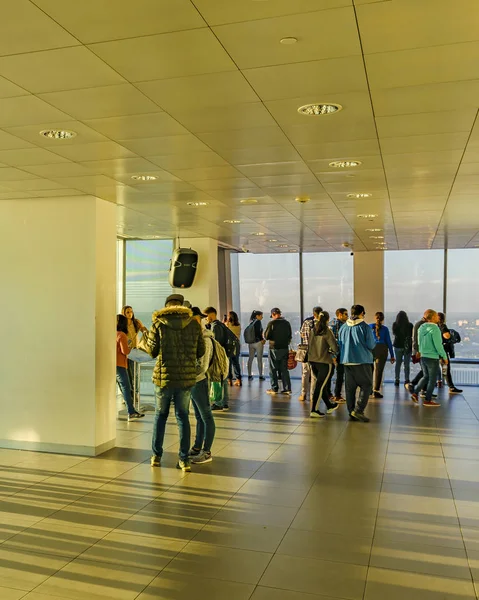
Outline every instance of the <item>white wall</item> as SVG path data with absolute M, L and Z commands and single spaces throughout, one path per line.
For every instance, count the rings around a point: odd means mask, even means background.
M 2 418 L 0 422 L 0 446 L 89 454 L 114 445 L 114 424 L 110 423 L 115 405 L 115 348 L 114 343 L 115 285 L 115 206 L 91 197 L 0 201 L 0 278 L 3 290 L 0 295 L 3 341 L 0 347 Z
M 380 311 L 384 312 L 384 252 L 354 252 L 354 303 L 363 305 L 366 310 L 368 322 L 373 322 L 375 312 Z
M 203 309 L 209 306 L 213 306 L 218 309 L 219 294 L 218 287 L 218 242 L 210 238 L 194 238 L 183 240 L 182 247 L 192 248 L 198 252 L 198 265 L 195 280 L 192 287 L 186 290 L 175 290 L 184 295 L 187 300 L 191 302 L 192 306 L 197 306 Z

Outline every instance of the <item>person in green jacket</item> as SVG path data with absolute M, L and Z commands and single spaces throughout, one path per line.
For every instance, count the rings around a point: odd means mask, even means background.
M 434 407 L 441 405 L 433 400 L 433 392 L 437 379 L 441 360 L 443 364 L 447 364 L 448 358 L 443 346 L 441 330 L 438 326 L 439 318 L 438 313 L 432 309 L 427 311 L 424 316 L 425 322 L 418 330 L 418 344 L 423 376 L 414 389 L 413 387 L 411 398 L 417 405 L 419 401 L 419 394 L 422 390 L 426 390 L 426 394 L 423 406 Z

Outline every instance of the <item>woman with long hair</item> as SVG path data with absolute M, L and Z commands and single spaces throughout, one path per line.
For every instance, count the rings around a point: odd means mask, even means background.
M 228 381 L 230 385 L 233 385 L 233 374 L 235 377 L 234 385 L 238 386 L 242 386 L 242 377 L 240 361 L 239 359 L 240 355 L 240 343 L 238 343 L 237 352 L 230 357 Z M 241 327 L 237 313 L 233 311 L 229 311 L 227 319 L 225 324 L 234 334 L 240 341 Z
M 120 313 L 117 317 L 116 352 L 117 356 L 116 361 L 116 379 L 122 393 L 128 412 L 128 421 L 135 420 L 144 417 L 144 414 L 140 413 L 134 408 L 133 397 L 131 391 L 131 385 L 127 367 L 127 357 L 132 349 L 127 336 L 128 328 L 128 318 Z
M 395 385 L 397 388 L 400 384 L 400 376 L 402 363 L 404 362 L 405 386 L 410 383 L 410 369 L 412 348 L 413 325 L 409 320 L 407 313 L 404 311 L 399 311 L 395 321 L 392 326 L 392 331 L 394 338 L 393 345 L 396 359 L 395 370 Z
M 314 313 L 314 323 L 309 337 L 308 352 L 308 361 L 310 365 L 313 378 L 312 385 L 311 407 L 310 418 L 321 418 L 326 415 L 318 409 L 318 403 L 321 398 L 326 405 L 327 415 L 338 409 L 339 404 L 335 402 L 331 402 L 328 383 L 333 374 L 333 363 L 339 350 L 337 342 L 334 335 L 329 327 L 329 313 L 321 310 L 318 314 Z
M 140 332 L 145 334 L 148 330 L 141 321 L 135 317 L 133 309 L 130 305 L 125 305 L 122 309 L 121 314 L 127 318 L 127 330 L 126 334 L 128 339 L 129 345 L 131 349 L 137 348 L 138 342 L 138 336 Z M 133 395 L 134 371 L 134 362 L 128 359 L 127 363 L 128 373 L 130 380 L 132 393 Z
M 255 356 L 256 357 L 258 366 L 259 379 L 263 381 L 265 378 L 263 375 L 263 351 L 265 343 L 263 331 L 263 327 L 261 322 L 263 318 L 263 312 L 258 310 L 253 310 L 250 319 L 250 324 L 245 330 L 244 335 L 248 344 L 249 351 L 248 366 L 248 379 L 253 381 L 252 368 Z M 247 338 L 246 329 L 251 329 L 249 333 L 250 337 Z
M 394 352 L 388 327 L 384 326 L 384 313 L 379 311 L 375 313 L 375 322 L 370 324 L 376 344 L 374 351 L 373 349 L 374 368 L 373 396 L 376 398 L 384 398 L 380 391 L 383 377 L 384 369 L 388 356 L 389 351 L 391 364 L 395 364 L 395 359 Z
M 446 379 L 450 394 L 459 394 L 463 391 L 457 388 L 456 388 L 453 382 L 451 368 L 451 357 L 454 357 L 455 353 L 454 350 L 454 346 L 451 341 L 451 334 L 445 320 L 445 314 L 441 312 L 438 312 L 439 321 L 438 325 L 441 331 L 444 349 L 446 352 L 448 360 L 446 367 Z M 439 380 L 438 383 L 439 386 Z

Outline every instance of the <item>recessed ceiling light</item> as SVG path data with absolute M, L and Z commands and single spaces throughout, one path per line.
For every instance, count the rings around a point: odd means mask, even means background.
M 379 232 L 383 231 L 382 229 L 378 228 L 370 228 L 365 230 L 368 232 Z
M 254 232 L 256 233 L 252 233 L 252 235 L 257 236 L 263 236 L 266 234 L 263 232 Z
M 281 244 L 276 247 L 280 248 L 288 248 L 288 245 L 286 244 Z
M 207 202 L 187 202 L 188 207 L 189 206 L 196 207 L 201 207 L 209 205 L 209 203 Z
M 298 39 L 294 37 L 285 37 L 280 40 L 280 43 L 284 45 L 292 45 L 296 43 L 297 43 Z
M 279 241 L 276 239 L 271 239 L 267 240 L 268 242 L 273 243 Z
M 153 181 L 158 179 L 158 177 L 153 175 L 148 175 L 143 174 L 139 175 L 132 175 L 131 178 L 132 180 L 139 181 Z
M 304 105 L 297 109 L 300 114 L 308 116 L 320 116 L 324 115 L 333 114 L 342 110 L 342 106 L 338 104 L 326 103 L 314 103 L 310 104 Z
M 359 166 L 362 164 L 361 161 L 355 160 L 341 160 L 337 161 L 333 161 L 329 163 L 329 166 L 333 168 L 354 168 Z
M 224 220 L 224 223 L 229 224 L 239 224 L 242 222 L 239 220 Z
M 76 132 L 67 130 L 60 130 L 53 129 L 49 130 L 43 130 L 38 133 L 45 138 L 61 140 L 71 139 L 77 136 Z
M 384 236 L 369 236 L 370 239 L 384 239 Z
M 255 204 L 259 201 L 257 199 L 253 198 L 245 198 L 247 199 L 242 199 L 241 198 L 240 203 L 245 204 Z
M 298 251 L 295 249 L 291 249 L 287 251 L 290 253 L 295 253 Z
M 299 196 L 295 198 L 295 201 L 301 204 L 302 204 L 306 203 L 310 201 L 310 197 L 308 196 Z
M 346 195 L 349 198 L 362 199 L 372 197 L 372 194 L 370 193 L 351 193 Z
M 379 214 L 358 214 L 357 217 L 360 218 L 369 219 L 373 219 L 379 216 L 377 215 Z

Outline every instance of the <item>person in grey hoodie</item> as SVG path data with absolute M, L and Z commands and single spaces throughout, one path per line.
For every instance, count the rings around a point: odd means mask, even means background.
M 373 388 L 373 353 L 376 343 L 371 328 L 364 322 L 365 310 L 362 305 L 353 305 L 351 309 L 351 317 L 341 329 L 339 333 L 340 359 L 345 369 L 345 380 L 346 400 L 351 421 L 369 422 L 369 418 L 363 415 Z M 356 403 L 356 394 L 358 386 L 360 390 L 358 401 Z
M 205 344 L 205 352 L 203 356 L 197 360 L 197 371 L 196 384 L 191 390 L 191 397 L 196 419 L 196 435 L 194 444 L 189 453 L 190 461 L 195 464 L 202 464 L 212 462 L 211 448 L 214 440 L 216 427 L 209 399 L 209 382 L 207 376 L 207 372 L 212 359 L 214 350 L 213 346 L 214 334 L 209 330 L 203 327 L 202 331 Z M 201 325 L 202 319 L 207 318 L 198 307 L 191 308 L 193 318 Z M 225 372 L 225 381 L 228 374 Z
M 327 415 L 338 409 L 339 404 L 335 402 L 331 402 L 328 383 L 333 373 L 333 362 L 339 350 L 335 337 L 329 326 L 329 314 L 325 311 L 320 311 L 315 317 L 309 337 L 308 350 L 308 362 L 311 368 L 313 378 L 312 385 L 313 391 L 311 401 L 311 407 L 310 418 L 321 418 L 326 415 L 318 409 L 318 402 L 321 397 L 327 408 Z

